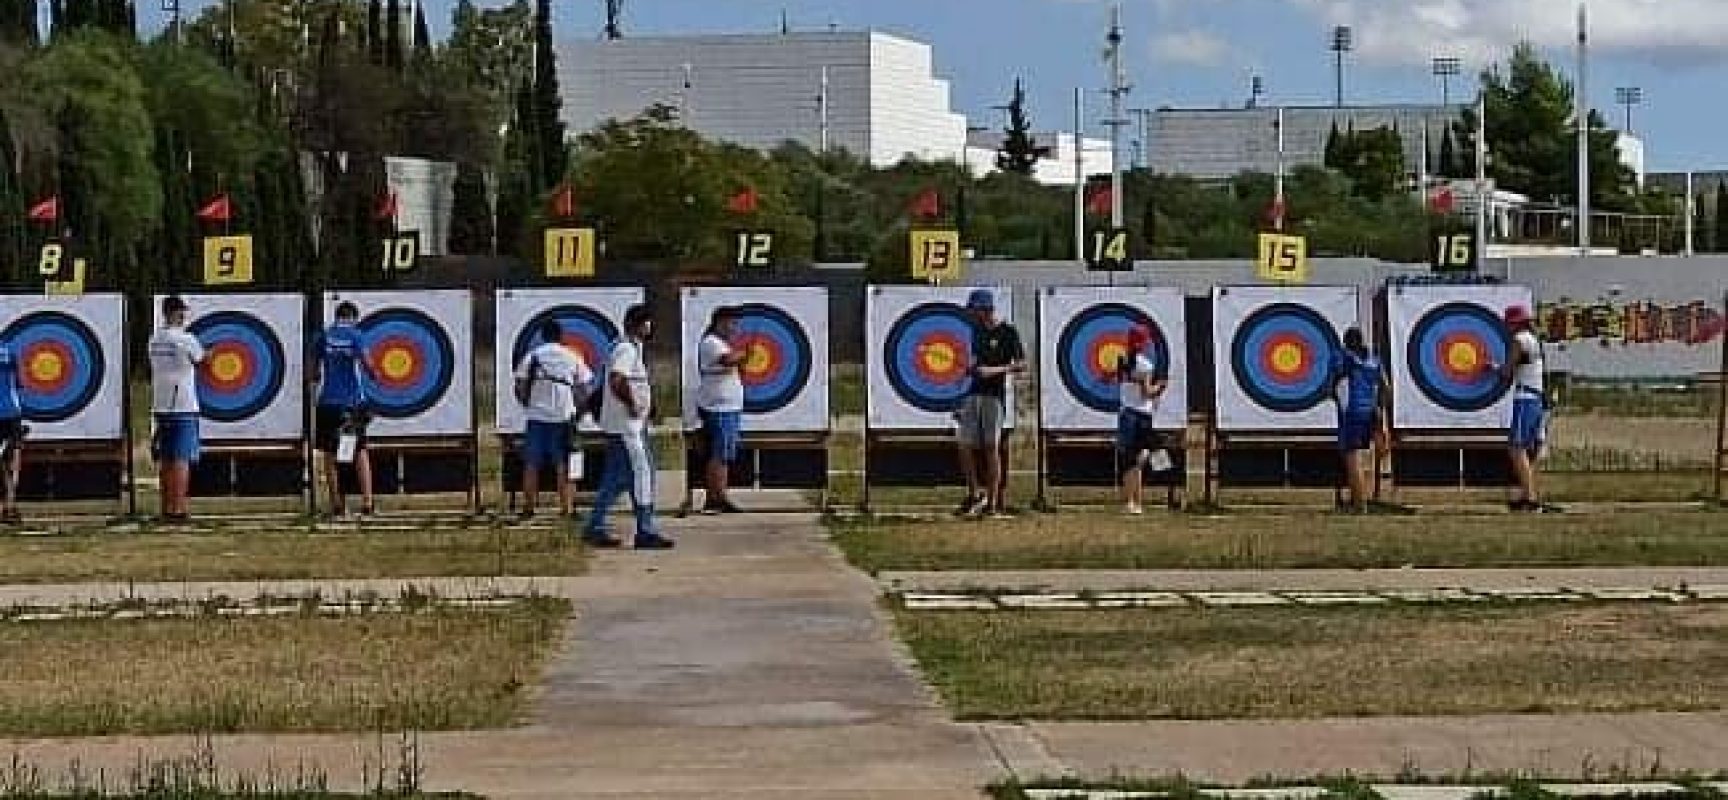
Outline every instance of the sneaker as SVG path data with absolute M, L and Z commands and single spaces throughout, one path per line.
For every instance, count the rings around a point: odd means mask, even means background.
M 159 519 L 159 523 L 165 525 L 186 525 L 191 523 L 190 514 L 180 513 L 178 514 L 162 514 Z
M 1565 509 L 1560 506 L 1552 504 L 1536 502 L 1532 502 L 1529 509 L 1532 513 L 1545 514 L 1562 514 L 1566 513 Z
M 955 512 L 955 516 L 964 517 L 974 516 L 981 511 L 986 498 L 976 495 L 968 495 L 957 508 Z
M 1139 503 L 1127 503 L 1124 508 L 1124 514 L 1131 516 L 1140 516 L 1144 514 L 1144 509 Z
M 589 532 L 582 536 L 582 542 L 588 546 L 599 549 L 615 549 L 622 546 L 622 541 L 617 538 L 603 532 Z
M 1519 499 L 1508 502 L 1508 510 L 1512 513 L 1525 513 L 1539 511 L 1540 505 L 1528 500 Z
M 638 550 L 669 550 L 675 548 L 676 542 L 659 534 L 639 534 L 634 538 L 633 547 Z
M 1003 520 L 1016 518 L 1018 515 L 1014 509 L 1007 507 L 993 507 L 988 510 L 987 516 L 991 519 Z
M 701 514 L 706 515 L 727 515 L 744 513 L 744 511 L 729 500 L 717 502 L 709 502 L 705 503 L 701 510 Z

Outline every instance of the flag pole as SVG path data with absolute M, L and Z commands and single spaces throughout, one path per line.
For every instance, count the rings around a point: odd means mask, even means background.
M 1074 91 L 1074 137 L 1073 141 L 1074 155 L 1074 232 L 1075 260 L 1081 264 L 1085 264 L 1085 211 L 1084 207 L 1086 182 L 1084 154 L 1084 90 L 1077 87 Z

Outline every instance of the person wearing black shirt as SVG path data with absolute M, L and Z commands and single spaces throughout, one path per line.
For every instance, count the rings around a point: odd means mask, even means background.
M 968 296 L 967 309 L 976 319 L 969 364 L 972 383 L 955 416 L 960 463 L 968 486 L 968 494 L 958 511 L 961 516 L 1005 515 L 1006 471 L 1002 450 L 1009 378 L 1026 372 L 1025 353 L 1019 336 L 1013 326 L 996 317 L 994 296 L 988 290 L 978 289 Z

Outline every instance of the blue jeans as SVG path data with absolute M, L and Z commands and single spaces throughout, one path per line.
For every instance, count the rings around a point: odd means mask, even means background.
M 607 447 L 603 472 L 593 508 L 585 529 L 585 535 L 594 537 L 606 535 L 608 513 L 620 496 L 629 493 L 635 517 L 637 537 L 658 535 L 654 520 L 654 467 L 645 432 L 622 435 L 607 435 Z

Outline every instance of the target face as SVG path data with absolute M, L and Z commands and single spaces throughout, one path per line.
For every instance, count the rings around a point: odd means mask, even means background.
M 453 348 L 449 336 L 435 320 L 417 309 L 389 308 L 366 316 L 359 322 L 366 362 L 370 372 L 367 383 L 367 397 L 377 415 L 390 419 L 402 419 L 418 416 L 438 405 L 450 388 L 455 369 Z
M 949 413 L 957 410 L 971 385 L 971 352 L 975 326 L 971 316 L 961 306 L 950 303 L 926 303 L 909 309 L 891 328 L 884 343 L 886 375 L 891 388 L 910 406 L 930 413 Z
M 25 314 L 0 334 L 0 340 L 10 343 L 18 360 L 19 398 L 25 420 L 41 423 L 61 422 L 76 416 L 89 406 L 101 388 L 105 371 L 104 355 L 97 336 L 85 323 L 70 315 L 55 310 Z
M 1440 408 L 1457 412 L 1474 412 L 1490 408 L 1500 401 L 1510 388 L 1510 379 L 1499 371 L 1486 369 L 1490 364 L 1507 364 L 1512 347 L 1509 335 L 1499 320 L 1491 311 L 1472 303 L 1449 303 L 1435 308 L 1420 318 L 1411 329 L 1406 354 L 1410 380 L 1426 398 Z
M 802 326 L 782 309 L 762 304 L 748 304 L 739 307 L 741 315 L 737 325 L 737 337 L 734 343 L 746 357 L 739 369 L 745 391 L 745 414 L 764 414 L 776 412 L 790 405 L 807 386 L 812 370 L 813 355 L 811 343 Z
M 274 402 L 283 386 L 287 369 L 285 351 L 278 337 L 265 322 L 249 313 L 237 311 L 223 311 L 201 317 L 187 328 L 205 348 L 207 357 L 198 374 L 198 391 L 202 415 L 217 422 L 238 422 L 257 416 Z
M 1129 332 L 1135 326 L 1144 326 L 1152 332 L 1152 340 L 1145 353 L 1157 371 L 1167 374 L 1170 368 L 1169 344 L 1162 329 L 1142 310 L 1122 304 L 1110 303 L 1090 307 L 1074 317 L 1064 328 L 1059 339 L 1057 353 L 1058 373 L 1065 387 L 1083 405 L 1098 412 L 1115 412 L 1120 402 L 1118 371 L 1123 361 L 1136 355 L 1129 348 Z
M 1254 312 L 1239 326 L 1231 347 L 1231 367 L 1237 384 L 1251 401 L 1266 409 L 1283 413 L 1298 413 L 1314 408 L 1332 397 L 1333 387 L 1328 379 L 1332 357 L 1341 348 L 1337 333 L 1327 319 L 1308 307 L 1287 303 L 1275 303 Z
M 511 364 L 520 364 L 530 351 L 542 341 L 539 330 L 547 320 L 557 320 L 563 332 L 562 344 L 578 354 L 586 365 L 598 376 L 607 366 L 611 350 L 620 337 L 620 332 L 615 324 L 601 312 L 582 305 L 561 305 L 543 311 L 533 317 L 522 328 L 513 344 Z

